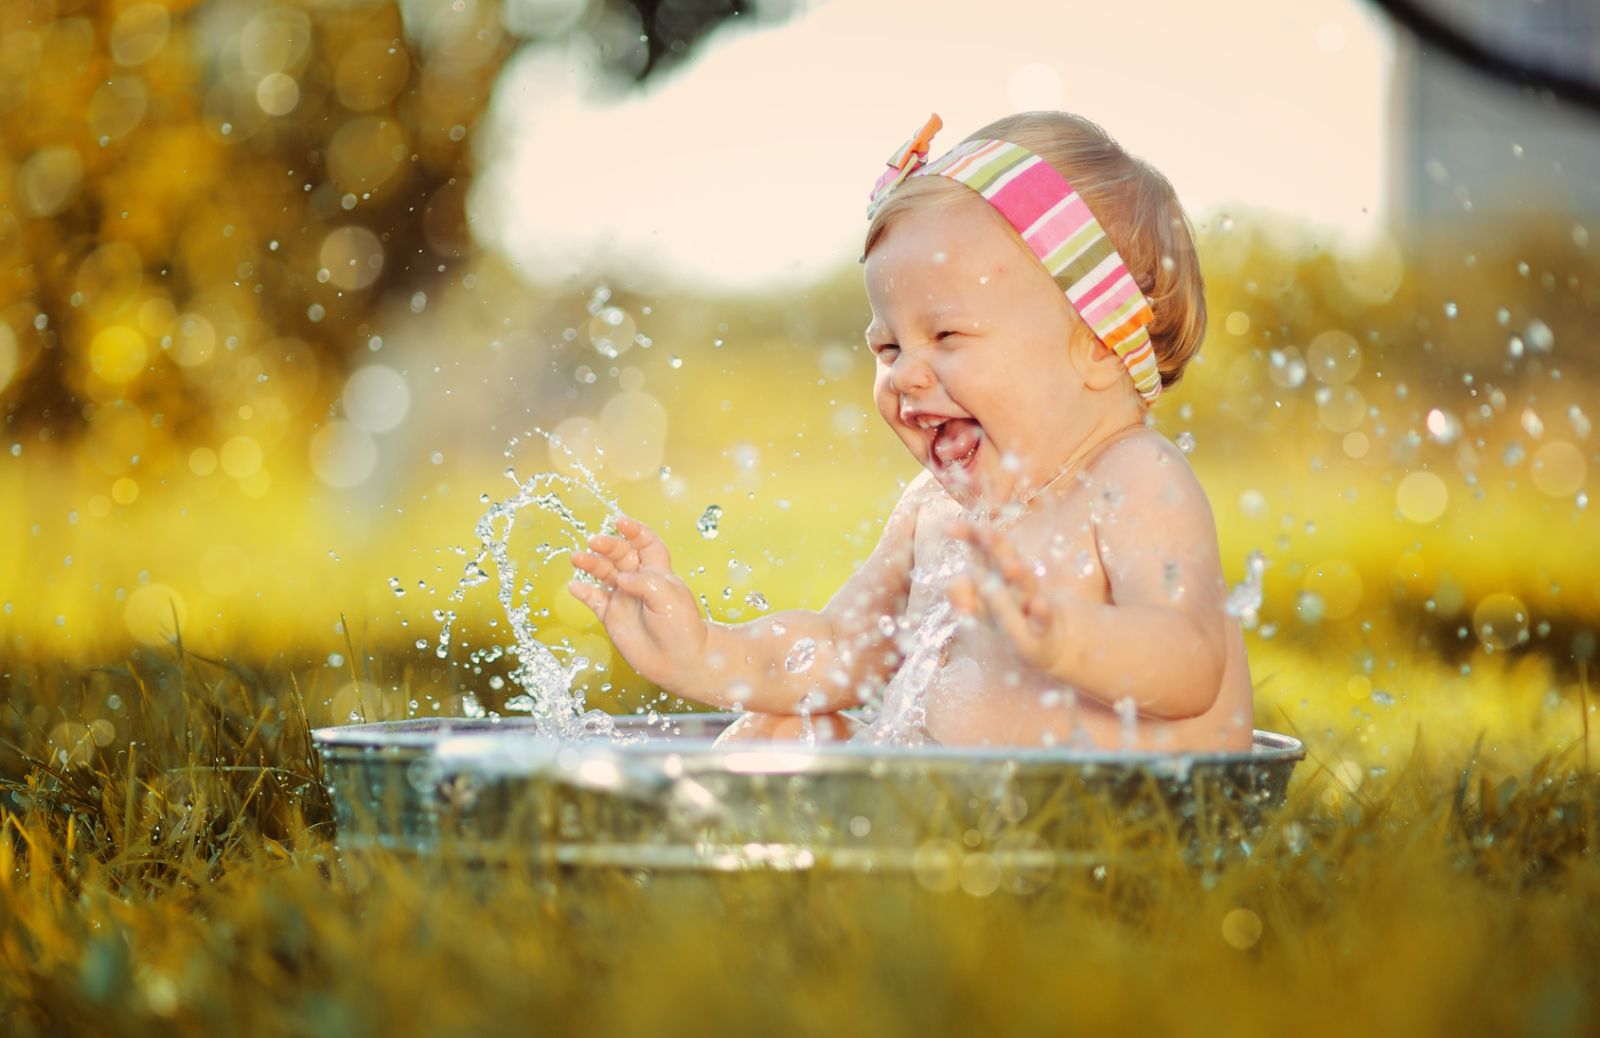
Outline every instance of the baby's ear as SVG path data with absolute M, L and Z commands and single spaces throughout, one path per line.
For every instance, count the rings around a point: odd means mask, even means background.
M 1081 319 L 1074 322 L 1069 340 L 1069 355 L 1074 368 L 1081 376 L 1086 387 L 1098 391 L 1112 388 L 1128 376 L 1121 360 L 1112 350 L 1105 346 L 1087 325 Z

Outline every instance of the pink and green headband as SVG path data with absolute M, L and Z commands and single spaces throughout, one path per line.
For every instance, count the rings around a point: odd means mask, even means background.
M 1020 145 L 1001 140 L 967 140 L 930 164 L 927 157 L 932 138 L 943 125 L 936 114 L 888 160 L 889 168 L 872 188 L 868 219 L 900 183 L 912 176 L 940 175 L 970 187 L 1002 214 L 1058 283 L 1064 283 L 1068 300 L 1101 341 L 1123 361 L 1144 401 L 1153 402 L 1161 392 L 1161 380 L 1147 326 L 1153 321 L 1153 311 L 1121 257 L 1083 199 L 1049 163 Z

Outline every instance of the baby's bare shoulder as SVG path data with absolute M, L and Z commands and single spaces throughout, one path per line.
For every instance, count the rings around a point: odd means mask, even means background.
M 1182 451 L 1162 434 L 1148 429 L 1115 441 L 1099 453 L 1085 469 L 1091 482 L 1101 487 L 1100 500 L 1184 511 L 1199 510 L 1210 516 L 1210 506 L 1202 485 Z

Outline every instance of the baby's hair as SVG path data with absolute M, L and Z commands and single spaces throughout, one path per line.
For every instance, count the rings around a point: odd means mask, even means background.
M 1189 221 L 1168 179 L 1148 163 L 1124 150 L 1103 128 L 1085 118 L 1066 112 L 1026 112 L 1004 117 L 972 133 L 966 140 L 1001 139 L 1023 146 L 1051 164 L 1085 200 L 1150 303 L 1155 319 L 1148 328 L 1164 389 L 1175 384 L 1201 345 L 1206 325 L 1204 283 Z M 947 208 L 976 195 L 970 188 L 941 176 L 918 176 L 903 181 L 879 207 L 870 223 L 862 255 L 864 260 L 899 216 L 917 207 Z M 1006 225 L 1024 249 L 1020 235 Z

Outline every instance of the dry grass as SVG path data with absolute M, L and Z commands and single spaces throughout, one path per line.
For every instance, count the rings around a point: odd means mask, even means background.
M 1378 749 L 1347 733 L 1313 746 L 1284 808 L 1250 855 L 1197 869 L 1178 850 L 1056 875 L 1041 893 L 984 897 L 926 891 L 911 877 L 757 874 L 718 878 L 468 870 L 380 856 L 339 863 L 329 839 L 328 807 L 307 737 L 305 700 L 292 674 L 261 675 L 171 654 L 135 653 L 127 666 L 86 675 L 44 665 L 12 666 L 7 693 L 6 799 L 0 825 L 0 1013 L 14 1034 L 264 1033 L 381 1034 L 756 1032 L 839 1033 L 1019 1032 L 1100 1028 L 1143 1033 L 1276 1033 L 1288 1022 L 1309 1033 L 1594 1033 L 1600 953 L 1600 868 L 1593 850 L 1597 785 L 1581 737 L 1586 680 L 1556 710 L 1499 716 L 1498 752 L 1409 739 L 1383 773 L 1367 770 Z M 38 705 L 54 716 L 80 716 L 84 696 L 120 696 L 129 740 L 60 747 L 24 718 Z M 1399 740 L 1404 717 L 1373 737 Z

